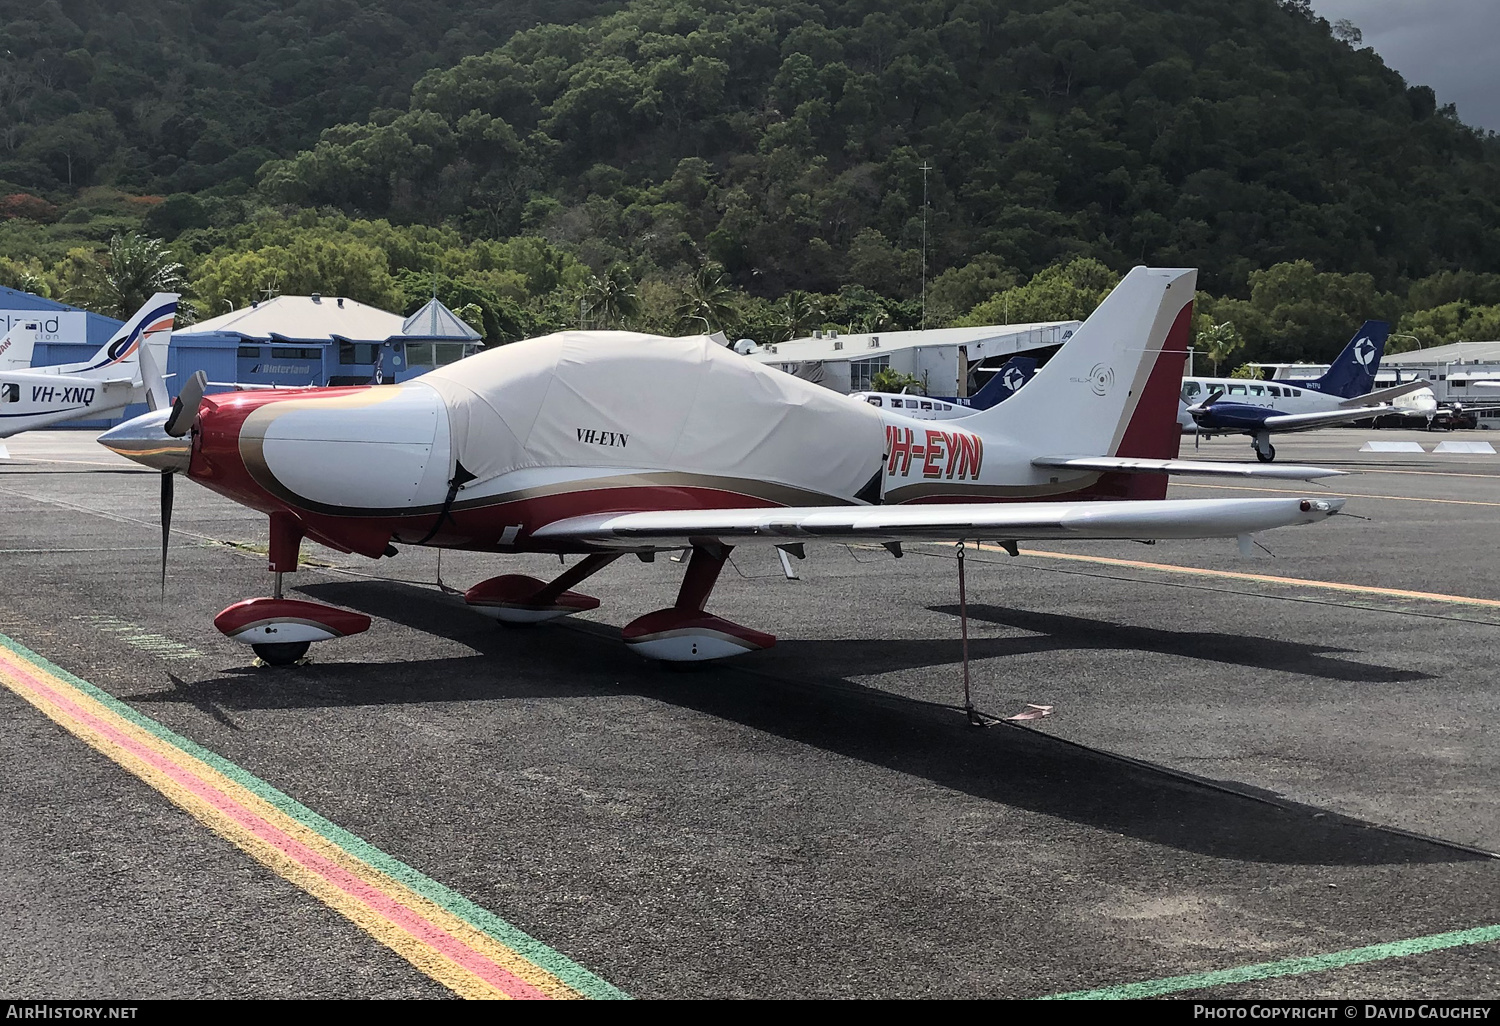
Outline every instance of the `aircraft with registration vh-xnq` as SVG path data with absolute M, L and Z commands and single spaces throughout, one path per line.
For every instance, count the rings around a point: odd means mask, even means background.
M 169 402 L 163 376 L 179 295 L 161 292 L 153 296 L 88 360 L 70 364 L 24 369 L 0 369 L 0 438 L 65 422 L 104 415 L 144 400 L 152 410 L 164 408 Z M 14 326 L 3 342 L 16 342 L 15 351 L 24 352 L 29 363 L 35 326 L 23 321 Z
M 704 336 L 669 338 L 622 332 L 567 332 L 501 346 L 396 385 L 205 395 L 206 379 L 196 374 L 169 409 L 145 415 L 101 435 L 105 447 L 163 472 L 163 566 L 172 480 L 179 473 L 268 516 L 275 595 L 238 602 L 219 613 L 215 626 L 271 663 L 294 662 L 313 643 L 368 629 L 363 614 L 281 595 L 282 575 L 296 569 L 302 539 L 374 558 L 397 555 L 399 545 L 583 556 L 550 582 L 514 573 L 470 587 L 464 598 L 474 611 L 511 623 L 537 622 L 598 606 L 598 600 L 571 589 L 624 554 L 692 551 L 675 602 L 630 621 L 624 642 L 647 657 L 675 662 L 711 659 L 769 647 L 776 638 L 705 611 L 709 595 L 734 545 L 760 541 L 800 557 L 806 540 L 873 541 L 900 555 L 903 542 L 990 539 L 1008 547 L 1039 539 L 1239 538 L 1243 552 L 1253 532 L 1327 520 L 1343 501 L 1325 496 L 1167 500 L 1167 474 L 1305 480 L 1337 470 L 1179 461 L 1176 414 L 1197 273 L 1137 267 L 1022 391 L 1005 402 L 957 422 L 924 422 L 844 396 L 744 358 Z

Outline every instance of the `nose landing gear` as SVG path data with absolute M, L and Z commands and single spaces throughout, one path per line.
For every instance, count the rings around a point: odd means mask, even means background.
M 289 514 L 271 514 L 270 568 L 275 575 L 274 596 L 249 599 L 230 605 L 215 617 L 215 626 L 227 637 L 251 646 L 256 655 L 270 666 L 292 665 L 302 658 L 313 643 L 365 632 L 371 624 L 370 618 L 362 614 L 309 601 L 284 599 L 282 591 L 283 573 L 296 570 L 302 534 L 301 524 Z

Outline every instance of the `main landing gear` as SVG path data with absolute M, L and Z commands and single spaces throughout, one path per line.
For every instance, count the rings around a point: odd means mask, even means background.
M 1253 445 L 1258 461 L 1265 463 L 1272 462 L 1275 458 L 1276 452 L 1275 448 L 1271 443 L 1269 433 L 1261 431 L 1253 435 Z
M 367 615 L 307 601 L 284 599 L 283 594 L 283 573 L 296 571 L 302 533 L 301 523 L 288 513 L 271 514 L 270 569 L 275 575 L 274 597 L 244 600 L 221 611 L 214 619 L 215 626 L 229 638 L 247 644 L 267 665 L 282 666 L 294 664 L 305 656 L 311 644 L 366 631 L 372 622 Z
M 624 643 L 648 658 L 669 662 L 693 662 L 717 659 L 773 646 L 776 638 L 704 612 L 704 607 L 732 547 L 714 543 L 695 544 L 675 605 L 642 616 L 623 628 Z M 619 553 L 590 555 L 548 584 L 525 575 L 506 575 L 482 582 L 467 591 L 464 598 L 472 608 L 503 623 L 515 625 L 539 623 L 572 613 L 597 608 L 599 599 L 567 590 L 617 559 Z

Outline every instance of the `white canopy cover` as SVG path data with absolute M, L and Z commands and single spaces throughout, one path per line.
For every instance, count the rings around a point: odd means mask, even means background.
M 882 419 L 872 407 L 747 359 L 701 335 L 675 338 L 619 331 L 568 331 L 499 347 L 432 371 L 417 380 L 436 389 L 447 404 L 454 456 L 478 483 L 524 468 L 599 467 L 701 475 L 778 485 L 848 501 L 882 469 L 885 434 Z

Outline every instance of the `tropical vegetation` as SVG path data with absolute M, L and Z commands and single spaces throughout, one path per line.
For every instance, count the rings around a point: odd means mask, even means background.
M 469 311 L 491 343 L 576 325 L 668 332 L 718 330 L 768 343 L 827 326 L 851 331 L 1083 317 L 1131 264 L 1200 267 L 1197 346 L 1214 360 L 1327 358 L 1366 317 L 1398 321 L 1394 347 L 1500 334 L 1500 143 L 1385 66 L 1348 22 L 1330 26 L 1299 0 L 803 0 L 771 5 L 732 0 L 482 2 L 197 0 L 0 0 L 0 282 L 115 311 L 130 289 L 181 277 L 202 316 L 278 292 L 339 294 L 393 308 L 414 309 L 433 294 Z

